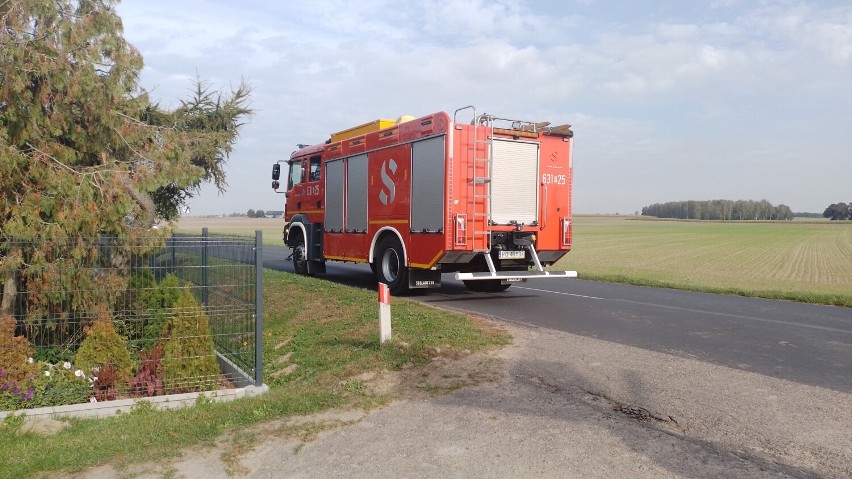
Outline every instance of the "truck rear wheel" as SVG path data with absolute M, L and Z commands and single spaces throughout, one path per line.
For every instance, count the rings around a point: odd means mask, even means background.
M 391 294 L 396 295 L 406 294 L 409 290 L 408 285 L 408 267 L 405 266 L 406 262 L 405 255 L 401 244 L 399 240 L 396 236 L 386 236 L 379 244 L 377 248 L 377 253 L 375 257 L 375 270 L 378 281 L 388 285 Z

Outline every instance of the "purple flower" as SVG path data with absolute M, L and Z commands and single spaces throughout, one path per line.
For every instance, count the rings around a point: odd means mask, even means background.
M 10 387 L 9 386 L 8 382 L 4 382 L 2 386 L 3 391 L 4 390 L 6 390 Z
M 24 396 L 24 399 L 28 401 L 32 399 L 33 393 L 34 395 L 35 389 L 32 387 L 30 387 Z
M 6 375 L 6 374 L 5 370 L 0 369 L 0 377 L 2 377 Z
M 16 385 L 15 385 L 12 390 L 13 393 L 16 394 L 20 392 L 20 388 Z

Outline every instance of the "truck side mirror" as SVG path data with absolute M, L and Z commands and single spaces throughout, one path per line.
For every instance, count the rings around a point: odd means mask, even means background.
M 272 173 L 272 179 L 275 180 L 279 180 L 280 176 L 280 164 L 276 162 L 273 166 Z

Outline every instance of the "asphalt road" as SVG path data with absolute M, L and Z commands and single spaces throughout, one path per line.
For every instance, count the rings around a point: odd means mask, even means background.
M 566 279 L 531 280 L 501 293 L 471 293 L 460 283 L 445 274 L 442 289 L 424 291 L 412 298 L 432 305 L 491 316 L 711 363 L 847 393 L 852 392 L 852 309 L 778 301 Z M 329 262 L 324 279 L 364 288 L 375 288 L 375 280 L 367 265 Z M 264 250 L 264 267 L 292 272 L 292 262 L 283 260 L 290 254 L 288 249 L 266 246 Z

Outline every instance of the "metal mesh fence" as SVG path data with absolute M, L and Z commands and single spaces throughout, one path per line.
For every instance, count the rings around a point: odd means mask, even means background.
M 25 337 L 35 352 L 18 384 L 29 384 L 35 395 L 49 388 L 40 385 L 53 371 L 61 373 L 62 367 L 90 381 L 92 398 L 113 399 L 118 396 L 144 396 L 260 384 L 260 277 L 260 232 L 253 236 L 207 235 L 205 230 L 203 236 L 175 235 L 161 238 L 120 241 L 105 237 L 64 241 L 7 241 L 0 243 L 0 278 L 6 286 L 2 294 L 4 307 L 12 312 L 14 333 Z M 14 342 L 0 339 L 0 377 L 14 371 Z M 104 385 L 107 376 L 113 386 Z M 98 391 L 99 385 L 109 391 Z
M 255 348 L 257 336 L 256 321 L 257 306 L 256 302 L 258 285 L 256 281 L 259 266 L 256 262 L 256 238 L 236 235 L 194 236 L 174 235 L 167 243 L 166 250 L 169 254 L 168 265 L 163 271 L 173 271 L 178 278 L 193 284 L 193 292 L 205 309 L 210 321 L 213 338 L 219 352 L 236 365 L 254 377 L 256 353 Z

